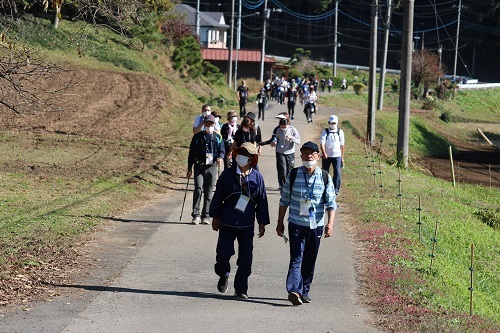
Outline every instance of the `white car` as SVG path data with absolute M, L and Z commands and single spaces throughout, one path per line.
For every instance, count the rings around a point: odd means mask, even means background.
M 463 84 L 476 84 L 478 83 L 478 79 L 475 79 L 467 77 L 460 77 L 459 82 Z

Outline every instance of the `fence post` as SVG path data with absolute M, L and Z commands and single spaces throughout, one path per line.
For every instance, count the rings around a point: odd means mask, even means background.
M 451 169 L 452 178 L 453 186 L 455 186 L 455 180 L 454 167 L 453 163 L 452 148 L 450 144 L 449 149 L 449 157 L 450 161 Z
M 417 221 L 419 236 L 419 240 L 421 244 L 422 242 L 422 229 L 421 212 L 422 211 L 421 204 L 421 195 L 419 195 L 418 198 L 418 209 L 417 207 L 418 215 L 418 223 Z
M 400 214 L 402 211 L 402 200 L 401 185 L 402 181 L 401 180 L 401 167 L 398 167 L 399 179 L 397 180 L 398 184 L 398 189 L 399 191 L 397 195 L 399 198 Z
M 474 243 L 472 243 L 471 246 L 471 261 L 469 271 L 470 269 L 470 288 L 469 286 L 470 294 L 470 314 L 472 317 L 473 313 L 473 277 L 474 267 L 473 269 L 474 263 Z
M 432 247 L 432 251 L 430 255 L 431 258 L 430 267 L 429 273 L 432 273 L 432 269 L 433 263 L 435 256 L 435 251 L 437 240 L 438 222 L 436 221 L 434 236 L 431 240 L 433 243 Z
M 379 186 L 381 190 L 381 197 L 383 198 L 384 196 L 383 185 L 382 170 L 380 154 L 378 155 L 379 167 L 379 172 L 378 172 L 380 176 L 380 184 Z

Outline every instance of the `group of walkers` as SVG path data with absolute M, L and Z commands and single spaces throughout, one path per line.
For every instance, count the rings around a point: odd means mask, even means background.
M 270 100 L 276 100 L 278 104 L 286 104 L 291 119 L 293 120 L 295 116 L 295 106 L 299 103 L 303 107 L 303 111 L 306 116 L 307 123 L 312 123 L 317 110 L 317 103 L 318 97 L 317 93 L 318 81 L 313 78 L 309 80 L 304 79 L 296 81 L 294 78 L 289 82 L 283 78 L 281 80 L 277 79 L 272 82 L 268 79 L 256 96 L 256 102 L 258 106 L 258 115 L 257 120 L 265 120 L 265 112 Z M 246 117 L 247 112 L 246 107 L 250 96 L 250 92 L 244 79 L 236 90 L 237 98 L 239 102 L 239 114 L 240 118 Z
M 340 174 L 344 158 L 344 133 L 338 126 L 338 118 L 333 114 L 329 119 L 329 127 L 322 131 L 319 146 L 310 140 L 299 147 L 302 166 L 294 168 L 295 145 L 300 145 L 300 134 L 291 124 L 291 115 L 285 111 L 276 116 L 278 123 L 269 140 L 264 141 L 254 113 L 245 110 L 240 125 L 235 111 L 227 112 L 227 122 L 216 130 L 219 121 L 212 113 L 210 105 L 203 105 L 201 114 L 193 123 L 193 135 L 189 149 L 187 177 L 191 177 L 194 169 L 195 189 L 193 193 L 192 224 L 209 224 L 212 217 L 212 229 L 218 232 L 215 272 L 219 277 L 217 288 L 222 293 L 227 291 L 231 269 L 230 259 L 235 253 L 234 241 L 238 239 L 238 252 L 237 269 L 234 278 L 235 298 L 248 299 L 248 279 L 251 273 L 255 219 L 257 221 L 259 238 L 265 234 L 265 228 L 270 222 L 268 202 L 264 178 L 259 169 L 258 163 L 261 147 L 268 144 L 276 148 L 276 163 L 280 196 L 276 234 L 290 243 L 290 258 L 286 284 L 288 299 L 294 306 L 312 302 L 309 294 L 321 238 L 332 236 L 336 204 L 336 200 L 340 187 Z M 288 209 L 288 238 L 286 237 L 284 219 Z M 333 181 L 328 171 L 330 165 L 334 166 Z M 322 168 L 318 167 L 317 162 L 322 157 Z

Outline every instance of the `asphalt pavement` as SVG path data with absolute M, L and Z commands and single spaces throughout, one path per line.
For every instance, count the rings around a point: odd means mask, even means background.
M 228 332 L 355 332 L 360 333 L 379 332 L 368 323 L 374 319 L 358 299 L 353 240 L 343 226 L 343 216 L 348 213 L 348 205 L 339 195 L 333 237 L 322 240 L 310 295 L 313 303 L 294 306 L 288 302 L 285 284 L 289 258 L 288 245 L 275 233 L 279 196 L 274 148 L 265 145 L 259 160 L 259 167 L 264 176 L 268 195 L 271 221 L 263 238 L 254 238 L 254 257 L 252 274 L 249 280 L 249 300 L 236 300 L 233 295 L 232 279 L 236 266 L 236 255 L 232 260 L 232 272 L 227 293 L 219 293 L 216 286 L 218 279 L 213 270 L 217 233 L 208 225 L 191 225 L 192 180 L 190 184 L 182 220 L 179 221 L 186 179 L 179 179 L 174 186 L 177 190 L 109 221 L 102 232 L 104 236 L 95 243 L 98 259 L 95 270 L 76 283 L 56 286 L 46 286 L 61 289 L 62 294 L 49 302 L 42 302 L 20 311 L 0 311 L 0 332 Z M 304 115 L 299 109 L 292 123 L 300 132 L 302 144 L 308 140 L 319 142 L 319 131 L 324 128 L 331 109 L 319 107 L 322 128 L 306 123 Z M 273 129 L 279 122 L 273 117 L 286 107 L 271 101 L 264 121 L 258 121 L 265 139 L 270 138 Z M 297 146 L 296 165 L 300 164 Z

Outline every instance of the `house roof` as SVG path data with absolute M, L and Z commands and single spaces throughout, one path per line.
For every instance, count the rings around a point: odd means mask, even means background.
M 229 49 L 204 48 L 202 51 L 202 56 L 204 60 L 221 61 L 229 61 Z M 261 62 L 261 50 L 244 50 L 240 49 L 238 52 L 238 62 Z M 274 64 L 278 62 L 272 57 L 265 56 L 264 63 L 272 63 Z M 233 49 L 233 53 L 232 56 L 235 61 L 236 58 L 236 50 Z
M 200 27 L 214 27 L 228 29 L 229 25 L 226 26 L 223 13 L 219 12 L 204 12 L 200 11 L 199 13 L 200 23 Z M 177 4 L 175 7 L 175 12 L 183 14 L 186 14 L 186 19 L 189 24 L 195 26 L 196 9 L 188 5 L 182 4 Z

